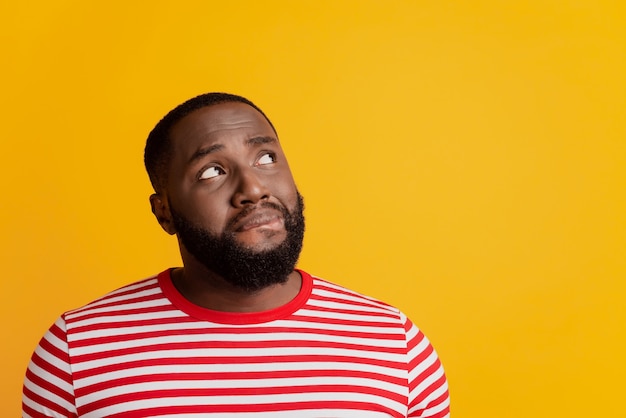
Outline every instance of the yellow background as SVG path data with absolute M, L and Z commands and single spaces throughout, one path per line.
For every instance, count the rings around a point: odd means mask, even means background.
M 190 96 L 209 91 L 226 91 L 246 95 L 269 114 L 277 128 L 307 206 L 308 230 L 300 266 L 313 273 L 384 300 L 403 309 L 431 338 L 447 368 L 454 417 L 578 417 L 623 416 L 626 361 L 626 8 L 621 1 L 268 1 L 106 2 L 40 1 L 3 3 L 0 7 L 2 119 L 0 165 L 2 247 L 1 312 L 3 323 L 0 417 L 19 416 L 22 377 L 33 347 L 56 317 L 117 287 L 180 263 L 175 240 L 163 233 L 149 211 L 150 186 L 141 163 L 146 134 L 167 111 Z

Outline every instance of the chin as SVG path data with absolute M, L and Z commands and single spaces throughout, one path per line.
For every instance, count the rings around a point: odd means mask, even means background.
M 265 251 L 272 250 L 284 243 L 286 236 L 286 232 L 268 231 L 259 231 L 255 237 L 248 237 L 252 239 L 246 239 L 242 237 L 238 237 L 235 241 L 243 248 L 252 251 L 260 253 Z

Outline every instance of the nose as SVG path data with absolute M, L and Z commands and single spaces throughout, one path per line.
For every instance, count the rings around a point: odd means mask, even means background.
M 246 205 L 255 204 L 262 200 L 270 198 L 270 191 L 262 180 L 253 172 L 253 168 L 239 170 L 238 174 L 237 185 L 232 197 L 232 205 L 236 207 L 241 207 Z

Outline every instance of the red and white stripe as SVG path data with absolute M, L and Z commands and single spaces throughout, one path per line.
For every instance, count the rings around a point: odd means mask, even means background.
M 397 309 L 300 271 L 303 279 L 300 294 L 285 306 L 267 312 L 239 314 L 212 311 L 190 304 L 174 289 L 169 270 L 159 275 L 122 288 L 82 308 L 66 313 L 53 325 L 35 350 L 24 381 L 23 417 L 82 417 L 86 418 L 191 417 L 235 418 L 330 417 L 378 418 L 383 417 L 449 417 L 449 400 L 447 382 L 439 359 L 426 337 Z

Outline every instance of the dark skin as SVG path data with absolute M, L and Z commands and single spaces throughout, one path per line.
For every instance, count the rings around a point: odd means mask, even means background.
M 258 204 L 265 200 L 282 206 L 292 212 L 297 202 L 297 190 L 285 156 L 272 127 L 258 111 L 244 103 L 232 102 L 201 108 L 184 117 L 173 126 L 170 135 L 172 150 L 166 186 L 150 197 L 152 210 L 163 229 L 170 234 L 176 234 L 170 207 L 197 226 L 217 235 L 227 230 L 235 235 L 236 241 L 248 248 L 259 251 L 274 248 L 286 238 L 283 214 L 276 209 L 258 208 Z M 196 305 L 210 309 L 228 312 L 259 312 L 279 307 L 289 302 L 299 293 L 302 278 L 296 271 L 292 272 L 284 284 L 276 284 L 251 293 L 234 286 L 225 278 L 208 269 L 191 255 L 179 239 L 179 245 L 184 267 L 172 271 L 173 282 L 184 297 Z M 255 208 L 250 214 L 233 225 L 228 223 L 248 205 Z

